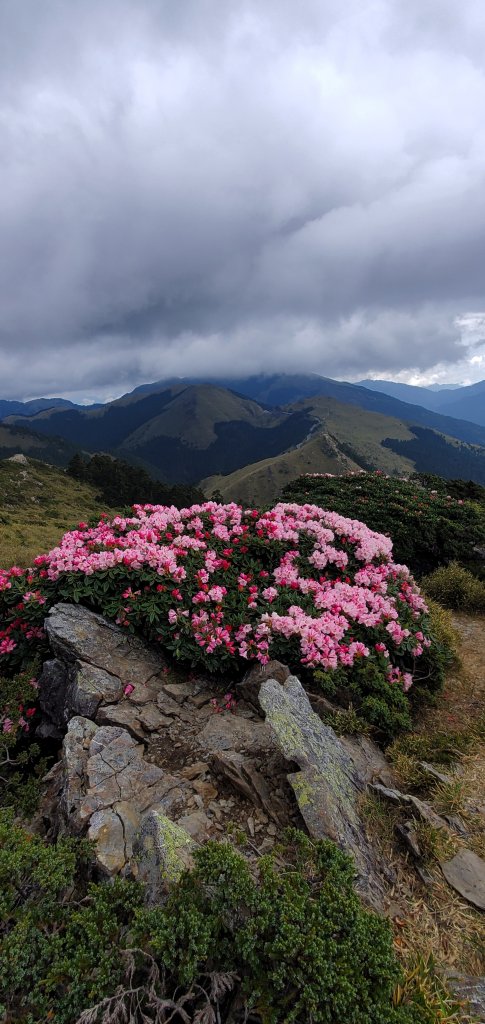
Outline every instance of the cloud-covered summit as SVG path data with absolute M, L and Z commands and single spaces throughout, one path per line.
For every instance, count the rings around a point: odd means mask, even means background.
M 456 363 L 466 368 L 469 314 L 480 315 L 485 299 L 485 24 L 481 0 L 469 0 L 462 10 L 453 0 L 323 0 L 183 0 L 102 0 L 44 0 L 4 0 L 0 8 L 0 391 L 3 398 L 108 387 L 119 392 L 140 381 L 173 374 L 306 369 L 342 378 L 436 369 L 457 378 Z M 473 377 L 485 376 L 480 337 L 472 332 Z

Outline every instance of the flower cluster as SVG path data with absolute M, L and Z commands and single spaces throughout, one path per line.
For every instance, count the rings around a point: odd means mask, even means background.
M 237 706 L 237 702 L 232 693 L 228 693 L 223 696 L 222 701 L 220 701 L 216 698 L 211 699 L 210 704 L 214 712 L 220 714 L 225 711 L 234 712 Z
M 47 609 L 57 600 L 84 601 L 128 629 L 138 631 L 183 662 L 202 665 L 212 671 L 225 670 L 252 659 L 264 664 L 276 656 L 293 665 L 327 671 L 350 670 L 365 660 L 373 663 L 391 687 L 409 690 L 416 663 L 429 646 L 425 603 L 407 569 L 392 562 L 392 541 L 359 522 L 311 504 L 281 503 L 266 512 L 210 502 L 185 508 L 133 505 L 132 516 L 103 520 L 93 528 L 84 523 L 65 535 L 57 548 L 36 558 L 33 569 L 0 571 L 0 608 L 3 627 L 0 633 L 0 674 L 20 668 L 43 643 L 43 620 Z

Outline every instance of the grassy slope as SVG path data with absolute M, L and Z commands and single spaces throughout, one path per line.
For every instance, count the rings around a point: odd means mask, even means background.
M 56 545 L 65 531 L 77 524 L 81 520 L 99 516 L 102 511 L 115 512 L 96 501 L 96 490 L 67 476 L 63 471 L 38 461 L 29 459 L 28 465 L 12 462 L 8 460 L 0 461 L 0 567 L 6 568 L 12 565 L 29 565 L 35 556 L 50 549 Z
M 298 403 L 296 408 L 307 410 L 320 421 L 321 427 L 316 434 L 303 445 L 274 459 L 267 459 L 253 464 L 226 476 L 211 476 L 200 484 L 208 496 L 217 488 L 226 500 L 240 498 L 244 501 L 269 502 L 279 495 L 283 486 L 303 473 L 315 472 L 340 474 L 361 468 L 361 464 L 370 463 L 375 468 L 391 474 L 395 472 L 406 474 L 413 471 L 414 465 L 410 460 L 397 455 L 382 446 L 382 440 L 390 436 L 402 440 L 411 440 L 413 436 L 406 424 L 392 418 L 340 403 L 333 399 L 319 397 Z M 339 445 L 350 446 L 352 452 L 346 447 L 343 451 Z

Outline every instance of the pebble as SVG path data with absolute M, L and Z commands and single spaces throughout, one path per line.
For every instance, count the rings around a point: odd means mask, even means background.
M 216 803 L 212 801 L 208 806 L 208 810 L 213 813 L 217 820 L 219 822 L 222 816 L 220 806 Z
M 255 833 L 255 825 L 254 821 L 252 817 L 248 817 L 247 822 L 248 828 L 251 836 L 254 837 Z

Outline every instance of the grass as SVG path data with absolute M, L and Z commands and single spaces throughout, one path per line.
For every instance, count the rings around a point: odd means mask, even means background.
M 57 544 L 64 533 L 80 521 L 99 516 L 104 510 L 112 515 L 116 511 L 96 502 L 96 490 L 92 487 L 75 481 L 61 470 L 30 458 L 27 464 L 16 463 L 9 460 L 0 461 L 0 568 L 8 568 L 13 565 L 28 566 L 36 555 L 49 550 Z
M 387 752 L 396 774 L 396 784 L 402 791 L 414 791 L 429 802 L 438 813 L 459 817 L 466 831 L 466 836 L 453 829 L 435 828 L 423 822 L 413 822 L 423 856 L 421 864 L 428 879 L 425 885 L 414 867 L 413 859 L 396 838 L 396 825 L 410 818 L 408 809 L 396 807 L 374 795 L 368 795 L 363 802 L 367 830 L 394 872 L 395 881 L 391 895 L 397 908 L 394 916 L 395 944 L 404 964 L 406 974 L 405 991 L 418 991 L 439 1022 L 466 1022 L 472 1019 L 450 994 L 446 981 L 449 972 L 481 976 L 485 970 L 485 915 L 473 907 L 446 883 L 438 861 L 452 856 L 462 847 L 468 847 L 485 859 L 485 713 L 485 650 L 482 619 L 461 614 L 452 616 L 452 624 L 459 634 L 459 660 L 448 673 L 443 696 L 435 708 L 420 712 L 415 732 L 395 740 Z M 420 766 L 421 760 L 433 764 L 449 781 L 433 780 Z
M 406 973 L 405 980 L 402 986 L 397 986 L 394 996 L 394 1004 L 398 1005 L 412 999 L 427 1008 L 436 1024 L 466 1024 L 466 1021 L 472 1021 L 468 1014 L 464 1015 L 464 1003 L 453 996 L 447 986 L 441 980 L 432 956 L 419 955 L 410 961 Z

